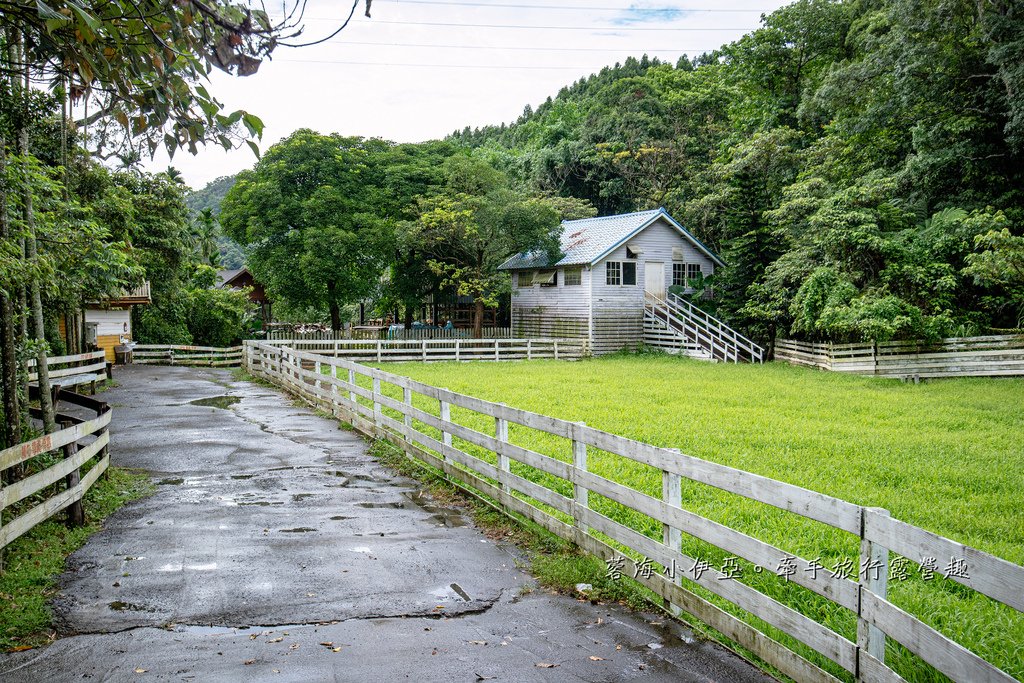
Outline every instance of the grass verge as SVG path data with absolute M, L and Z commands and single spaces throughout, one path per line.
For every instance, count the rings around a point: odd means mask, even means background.
M 85 493 L 84 504 L 87 524 L 83 527 L 67 528 L 60 514 L 37 526 L 3 550 L 3 570 L 0 574 L 0 649 L 11 651 L 36 647 L 50 643 L 55 636 L 51 626 L 51 614 L 48 603 L 56 591 L 56 582 L 70 554 L 83 545 L 90 536 L 101 529 L 106 518 L 126 503 L 148 495 L 154 489 L 147 474 L 128 469 L 109 467 L 106 477 L 102 477 Z
M 712 364 L 653 354 L 599 358 L 579 362 L 453 363 L 387 365 L 386 370 L 459 392 L 591 426 L 826 493 L 858 504 L 888 508 L 897 518 L 1016 562 L 1024 564 L 1024 453 L 1019 435 L 1024 431 L 1024 380 L 957 379 L 915 384 L 813 371 L 774 363 L 763 366 Z M 939 576 L 927 580 L 917 558 L 907 558 L 908 577 L 890 581 L 890 600 L 1018 678 L 1024 675 L 1024 662 L 1015 643 L 1024 642 L 1024 616 Z M 856 537 L 695 482 L 683 482 L 683 507 L 805 558 L 816 558 L 830 570 L 846 560 L 859 563 Z M 853 614 L 782 579 L 772 566 L 761 572 L 745 563 L 744 582 L 851 639 L 857 638 Z M 589 465 L 594 472 L 657 498 L 661 493 L 661 473 L 631 460 L 590 448 Z M 660 538 L 660 523 L 592 493 L 590 503 L 596 510 L 648 536 Z M 512 424 L 511 442 L 565 461 L 571 458 L 566 441 Z M 946 680 L 890 639 L 885 658 L 910 681 Z M 752 623 L 840 677 L 849 678 L 832 663 L 738 609 L 698 589 L 698 593 Z M 685 534 L 682 552 L 723 567 L 727 553 Z M 454 408 L 452 420 L 486 434 L 495 433 L 492 418 Z M 513 472 L 569 496 L 568 483 L 514 463 Z M 493 464 L 493 454 L 455 438 L 455 446 Z M 414 396 L 416 406 L 436 414 L 436 402 Z M 383 391 L 399 399 L 400 391 L 385 383 Z

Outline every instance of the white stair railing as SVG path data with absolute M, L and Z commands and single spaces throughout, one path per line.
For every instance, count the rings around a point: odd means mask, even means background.
M 645 299 L 645 309 L 652 317 L 664 320 L 669 328 L 674 328 L 695 341 L 709 352 L 716 359 L 734 363 L 742 361 L 762 363 L 764 358 L 764 349 L 746 337 L 740 334 L 718 319 L 671 292 L 665 301 L 647 292 Z

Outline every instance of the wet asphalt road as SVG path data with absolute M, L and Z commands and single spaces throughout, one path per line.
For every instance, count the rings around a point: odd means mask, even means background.
M 436 506 L 410 479 L 394 475 L 367 455 L 367 442 L 271 389 L 234 380 L 225 370 L 130 366 L 115 373 L 119 386 L 103 396 L 114 408 L 111 449 L 114 464 L 148 470 L 157 486 L 157 494 L 124 507 L 69 561 L 53 611 L 61 638 L 45 649 L 0 656 L 0 681 L 295 681 L 416 679 L 426 681 L 620 681 L 771 681 L 752 666 L 716 644 L 696 639 L 680 624 L 610 606 L 598 606 L 542 591 L 524 592 L 535 583 L 518 565 L 517 549 L 489 540 L 455 509 Z

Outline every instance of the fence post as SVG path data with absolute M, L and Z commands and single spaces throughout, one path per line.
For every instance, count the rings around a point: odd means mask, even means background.
M 495 338 L 494 346 L 495 344 L 495 361 L 499 361 L 500 359 L 499 340 Z
M 666 471 L 662 471 L 662 493 L 664 502 L 669 505 L 681 508 L 681 475 Z M 681 531 L 663 522 L 663 542 L 675 552 L 679 552 L 681 548 Z M 675 616 L 679 616 L 682 612 L 681 608 L 673 604 L 668 600 L 664 600 L 664 607 Z M 673 567 L 670 574 L 674 583 L 681 586 L 681 568 Z M 670 449 L 678 453 L 679 449 Z
M 349 399 L 352 404 L 351 409 L 354 417 L 357 411 L 355 406 L 357 400 L 356 393 L 350 389 L 349 394 Z M 348 382 L 351 386 L 355 386 L 356 382 L 355 373 L 354 369 L 349 368 L 348 373 Z
M 377 361 L 379 364 L 382 359 L 382 341 L 378 339 L 376 343 Z
M 67 526 L 72 527 L 79 527 L 85 525 L 85 518 L 83 505 L 81 497 L 68 506 L 67 511 Z M 65 479 L 67 489 L 69 490 L 74 488 L 80 484 L 80 470 L 76 468 L 66 475 Z M 76 441 L 73 441 L 63 447 L 63 451 L 64 459 L 74 458 L 78 451 L 78 445 Z M 61 421 L 61 428 L 66 429 L 74 425 L 69 421 Z
M 575 470 L 587 472 L 587 448 L 585 443 L 580 440 L 580 433 L 585 426 L 586 422 L 573 423 L 571 431 L 572 439 L 573 465 Z M 584 534 L 589 533 L 589 527 L 582 521 L 577 509 L 582 508 L 589 508 L 588 500 L 589 490 L 580 484 L 574 470 L 573 484 L 574 500 L 574 518 L 575 526 Z
M 455 358 L 456 362 L 460 362 L 460 340 L 456 337 L 455 344 Z
M 553 343 L 553 351 L 554 359 L 559 359 L 558 345 L 558 341 L 556 338 Z
M 528 360 L 532 360 L 532 338 L 528 338 L 527 341 L 527 358 Z
M 317 360 L 314 363 L 314 369 L 316 377 L 314 381 L 314 387 L 317 391 L 321 389 L 321 383 L 320 378 L 322 371 L 321 361 Z
M 450 412 L 450 404 L 446 401 L 440 399 L 440 419 L 443 421 L 451 421 Z M 451 446 L 452 444 L 452 438 L 451 434 L 442 428 L 442 441 L 444 445 Z M 448 455 L 444 453 L 444 460 L 449 461 Z
M 337 384 L 333 381 L 330 383 L 330 387 L 332 414 L 336 417 L 340 418 L 339 412 L 340 404 L 338 398 L 339 393 Z M 329 373 L 333 380 L 337 380 L 338 371 L 338 367 L 334 365 L 329 365 Z
M 382 431 L 382 417 L 381 406 L 377 399 L 377 398 L 381 391 L 380 378 L 373 377 L 372 383 L 374 397 L 373 400 L 373 411 L 375 427 L 380 431 Z
M 509 439 L 508 432 L 508 421 L 500 417 L 495 417 L 495 436 L 497 441 L 503 444 L 508 443 Z M 497 455 L 499 471 L 510 472 L 510 463 L 508 455 L 500 452 Z M 511 486 L 506 483 L 502 483 L 502 489 L 507 493 L 511 493 Z M 503 408 L 505 404 L 498 404 Z
M 427 361 L 427 341 L 425 337 L 422 341 L 422 361 L 425 362 Z
M 861 522 L 860 572 L 862 577 L 860 588 L 861 592 L 867 590 L 884 600 L 887 596 L 887 586 L 889 567 L 889 550 L 878 542 L 865 538 L 865 526 L 864 521 L 865 513 L 870 512 L 888 517 L 890 511 L 880 508 L 862 508 Z M 861 600 L 858 605 L 858 625 L 857 636 L 858 654 L 864 651 L 884 664 L 886 634 L 861 617 Z M 858 680 L 860 677 L 860 665 L 858 660 Z
M 407 410 L 404 414 L 404 423 L 406 430 L 405 438 L 407 442 L 412 442 L 412 416 Z M 408 387 L 403 387 L 403 403 L 412 408 L 412 390 Z

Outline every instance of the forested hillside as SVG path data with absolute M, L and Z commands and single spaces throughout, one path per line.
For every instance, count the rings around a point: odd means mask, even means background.
M 198 215 L 205 209 L 209 209 L 214 219 L 219 215 L 221 202 L 227 193 L 235 183 L 237 176 L 222 176 L 212 181 L 203 188 L 189 192 L 185 197 L 186 204 L 193 215 Z M 219 255 L 219 265 L 228 269 L 241 268 L 244 264 L 244 255 L 239 245 L 217 229 L 214 237 Z
M 764 18 L 762 28 L 710 54 L 672 64 L 634 58 L 573 84 L 511 125 L 456 132 L 450 137 L 533 189 L 589 200 L 604 214 L 664 206 L 728 262 L 714 283 L 720 314 L 763 339 L 778 334 L 842 341 L 981 333 L 1024 325 L 1024 16 L 1015 2 L 954 0 L 800 0 Z

